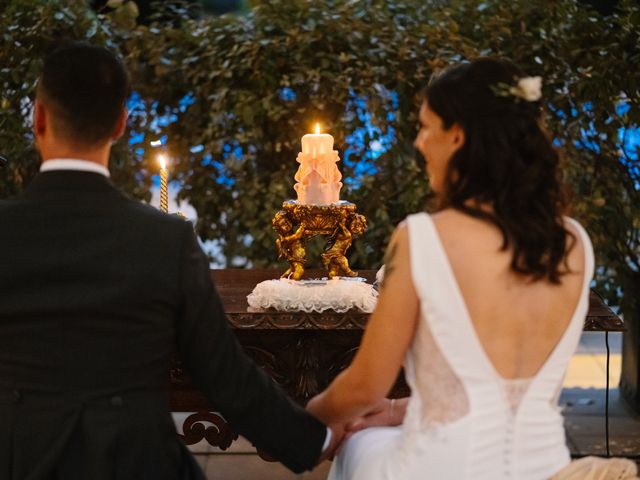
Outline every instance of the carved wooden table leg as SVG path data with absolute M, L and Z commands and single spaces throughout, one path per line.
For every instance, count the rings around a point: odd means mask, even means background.
M 202 411 L 193 414 L 187 417 L 183 424 L 183 435 L 180 435 L 186 445 L 192 445 L 204 439 L 211 445 L 226 450 L 230 446 L 232 442 L 238 438 L 238 434 L 232 431 L 229 425 L 221 415 L 215 412 Z M 205 423 L 211 424 L 205 427 Z

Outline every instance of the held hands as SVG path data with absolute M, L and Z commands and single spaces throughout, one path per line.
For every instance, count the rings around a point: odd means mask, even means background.
M 326 460 L 332 460 L 339 450 L 345 438 L 345 432 L 344 425 L 338 424 L 332 424 L 327 426 L 331 430 L 332 434 L 331 440 L 327 448 L 321 453 L 318 463 L 320 463 Z
M 377 403 L 372 407 L 363 415 L 343 424 L 332 423 L 327 426 L 333 431 L 330 444 L 322 453 L 318 463 L 332 458 L 339 453 L 342 443 L 355 433 L 366 428 L 381 426 L 398 426 L 403 422 L 408 401 L 408 398 L 398 399 L 390 399 L 384 398 Z M 321 394 L 313 398 L 307 405 L 307 410 L 322 420 Z
M 342 423 L 337 423 L 330 420 L 330 417 L 324 414 L 323 401 L 324 392 L 317 395 L 308 402 L 306 406 L 306 410 L 321 421 L 324 422 L 331 431 L 331 440 L 327 448 L 323 450 L 318 461 L 319 464 L 325 460 L 332 459 L 336 455 L 340 448 L 345 437 L 345 425 Z
M 378 426 L 395 426 L 400 425 L 403 421 L 406 408 L 407 399 L 390 399 L 384 398 L 370 409 L 366 414 L 347 423 L 345 427 L 345 437 L 348 438 L 355 433 L 366 428 Z

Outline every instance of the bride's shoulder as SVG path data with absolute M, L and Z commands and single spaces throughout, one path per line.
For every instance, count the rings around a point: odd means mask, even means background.
M 405 246 L 408 241 L 408 231 L 410 219 L 411 215 L 399 223 L 394 230 L 392 234 L 391 238 L 389 242 L 389 246 L 401 244 Z

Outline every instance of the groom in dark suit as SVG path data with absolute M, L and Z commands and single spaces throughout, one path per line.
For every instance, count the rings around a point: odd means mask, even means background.
M 127 119 L 128 74 L 120 62 L 108 50 L 84 44 L 71 44 L 48 55 L 38 86 L 34 117 L 34 135 L 43 160 L 41 171 L 22 196 L 0 203 L 0 480 L 169 480 L 205 477 L 177 436 L 168 408 L 168 370 L 175 347 L 199 387 L 239 433 L 296 473 L 314 467 L 332 433 L 321 423 L 292 402 L 245 355 L 228 326 L 222 305 L 210 278 L 208 263 L 196 240 L 191 224 L 126 197 L 111 184 L 107 167 L 111 143 L 122 135 Z

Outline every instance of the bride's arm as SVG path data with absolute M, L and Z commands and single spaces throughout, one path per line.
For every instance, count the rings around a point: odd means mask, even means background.
M 405 354 L 412 340 L 417 322 L 419 304 L 411 276 L 407 226 L 402 224 L 395 231 L 385 257 L 385 276 L 377 306 L 370 318 L 359 349 L 351 365 L 338 376 L 327 389 L 312 399 L 307 406 L 308 410 L 325 423 L 342 423 L 367 414 L 377 404 L 384 398 L 394 384 L 403 362 Z

